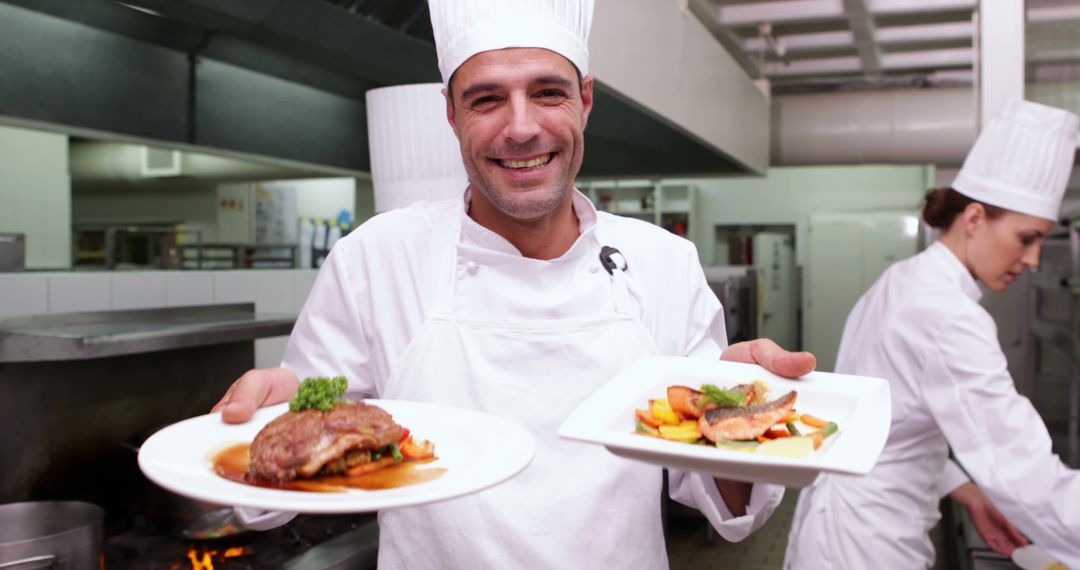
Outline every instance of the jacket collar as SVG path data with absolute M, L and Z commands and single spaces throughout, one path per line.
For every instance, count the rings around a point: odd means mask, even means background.
M 477 246 L 484 249 L 520 256 L 520 252 L 509 242 L 501 236 L 487 228 L 480 225 L 467 215 L 471 197 L 471 189 L 467 188 L 464 193 L 464 212 L 461 231 L 461 243 Z M 571 247 L 560 259 L 569 257 L 577 249 L 585 237 L 591 235 L 597 223 L 597 212 L 591 200 L 575 188 L 572 194 L 572 207 L 579 220 L 579 237 Z
M 943 271 L 945 275 L 957 281 L 965 295 L 977 302 L 981 299 L 982 291 L 968 269 L 963 264 L 955 254 L 942 242 L 936 240 L 927 250 L 927 254 Z

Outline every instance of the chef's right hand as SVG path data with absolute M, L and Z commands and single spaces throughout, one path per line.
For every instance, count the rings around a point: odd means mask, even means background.
M 223 420 L 228 423 L 241 423 L 247 421 L 258 408 L 288 401 L 298 392 L 299 380 L 294 373 L 284 368 L 251 369 L 234 382 L 219 402 L 212 408 L 211 412 L 221 412 Z

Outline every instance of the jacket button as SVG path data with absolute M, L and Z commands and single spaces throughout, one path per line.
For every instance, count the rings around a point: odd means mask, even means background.
M 588 269 L 589 272 L 594 274 L 599 272 L 599 267 L 595 265 L 590 265 Z
M 479 270 L 479 266 L 476 262 L 470 261 L 465 264 L 466 271 L 471 275 L 475 275 Z

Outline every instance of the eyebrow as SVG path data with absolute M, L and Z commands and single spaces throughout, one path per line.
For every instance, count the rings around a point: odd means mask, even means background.
M 553 85 L 569 89 L 573 83 L 568 79 L 559 75 L 551 74 L 539 76 L 530 82 L 535 85 Z M 495 83 L 481 83 L 470 86 L 459 95 L 464 102 L 470 98 L 480 93 L 497 90 L 500 86 Z

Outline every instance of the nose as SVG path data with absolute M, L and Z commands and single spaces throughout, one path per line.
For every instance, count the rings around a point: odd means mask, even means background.
M 540 132 L 540 126 L 535 115 L 535 111 L 530 104 L 528 98 L 523 94 L 516 94 L 510 99 L 510 103 L 507 107 L 508 116 L 506 120 L 505 135 L 512 143 L 525 143 L 537 137 Z
M 1041 251 L 1041 244 L 1034 244 L 1026 250 L 1024 254 L 1021 258 L 1021 262 L 1033 270 L 1038 269 Z

